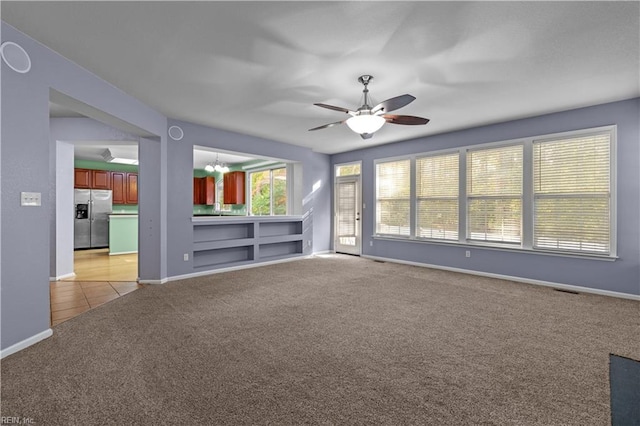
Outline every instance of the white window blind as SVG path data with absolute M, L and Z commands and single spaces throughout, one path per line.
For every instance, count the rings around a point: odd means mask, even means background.
M 467 238 L 471 240 L 512 243 L 522 243 L 522 198 L 523 176 L 523 145 L 512 145 L 493 148 L 468 151 L 467 159 Z
M 422 238 L 450 240 L 458 240 L 458 220 L 459 168 L 459 154 L 457 153 L 417 158 L 416 163 L 416 177 L 417 207 L 416 236 Z
M 338 227 L 337 231 L 339 237 L 352 237 L 356 236 L 356 205 L 357 187 L 355 182 L 348 182 L 346 183 L 342 183 L 336 186 L 337 190 L 337 197 Z
M 549 141 L 534 141 L 533 147 L 534 193 L 534 248 L 559 250 L 603 254 L 609 254 L 611 250 L 611 219 L 610 215 L 611 181 L 611 133 L 606 133 Z
M 410 160 L 406 160 L 385 162 L 376 164 L 376 233 L 381 234 L 401 236 L 410 236 Z

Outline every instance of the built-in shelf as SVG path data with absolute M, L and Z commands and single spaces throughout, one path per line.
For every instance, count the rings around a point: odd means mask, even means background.
M 193 259 L 193 266 L 195 271 L 240 266 L 257 262 L 285 259 L 302 255 L 304 251 L 303 230 L 303 219 L 299 217 L 245 217 L 241 218 L 210 218 L 206 220 L 193 220 L 194 230 Z
M 275 258 L 280 258 L 293 255 L 302 253 L 302 240 L 296 241 L 290 241 L 273 243 L 263 244 L 261 243 L 259 246 L 259 259 L 264 260 L 271 260 Z
M 229 264 L 254 260 L 254 245 L 249 245 L 247 246 L 243 246 L 223 248 L 211 250 L 207 250 L 194 252 L 194 268 L 199 268 L 207 266 L 229 266 Z

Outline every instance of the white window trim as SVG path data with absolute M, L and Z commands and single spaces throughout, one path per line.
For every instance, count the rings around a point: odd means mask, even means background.
M 373 236 L 384 236 L 388 238 L 393 238 L 403 240 L 415 239 L 414 234 L 416 220 L 415 215 L 415 196 L 416 192 L 415 179 L 415 155 L 408 156 L 397 156 L 374 160 L 374 184 L 373 188 L 374 192 L 373 213 Z M 377 225 L 376 221 L 377 215 L 377 164 L 398 161 L 405 161 L 410 160 L 410 174 L 409 172 L 410 185 L 409 204 L 410 202 L 409 222 L 410 236 L 404 236 L 393 234 L 385 234 L 377 233 Z
M 617 124 L 598 127 L 546 134 L 514 139 L 419 153 L 374 159 L 373 184 L 374 195 L 372 208 L 373 216 L 372 239 L 395 240 L 444 245 L 448 245 L 534 253 L 544 255 L 611 260 L 617 260 Z M 611 135 L 610 160 L 610 254 L 584 253 L 569 251 L 533 248 L 533 226 L 534 214 L 533 191 L 533 141 L 540 142 L 562 138 L 570 138 L 600 134 L 608 131 Z M 512 145 L 523 145 L 522 234 L 521 242 L 518 247 L 511 243 L 502 243 L 467 240 L 467 153 L 471 151 Z M 417 208 L 416 189 L 416 171 L 415 164 L 416 158 L 445 154 L 459 152 L 459 226 L 458 241 L 434 239 L 423 237 L 416 237 L 416 212 Z M 376 187 L 377 183 L 377 163 L 410 160 L 410 206 L 411 212 L 410 233 L 408 237 L 376 233 L 377 201 Z

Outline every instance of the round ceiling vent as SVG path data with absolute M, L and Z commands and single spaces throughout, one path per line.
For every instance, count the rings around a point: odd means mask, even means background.
M 183 130 L 179 127 L 174 125 L 174 126 L 169 127 L 168 132 L 169 136 L 174 140 L 178 141 L 182 139 L 184 135 L 184 134 Z
M 29 56 L 25 50 L 19 45 L 10 41 L 0 44 L 0 55 L 6 64 L 13 70 L 19 73 L 27 73 L 31 67 L 31 61 Z

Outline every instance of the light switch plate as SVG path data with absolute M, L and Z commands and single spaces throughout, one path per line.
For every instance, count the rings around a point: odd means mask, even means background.
M 41 193 L 37 192 L 21 192 L 21 206 L 41 206 Z

